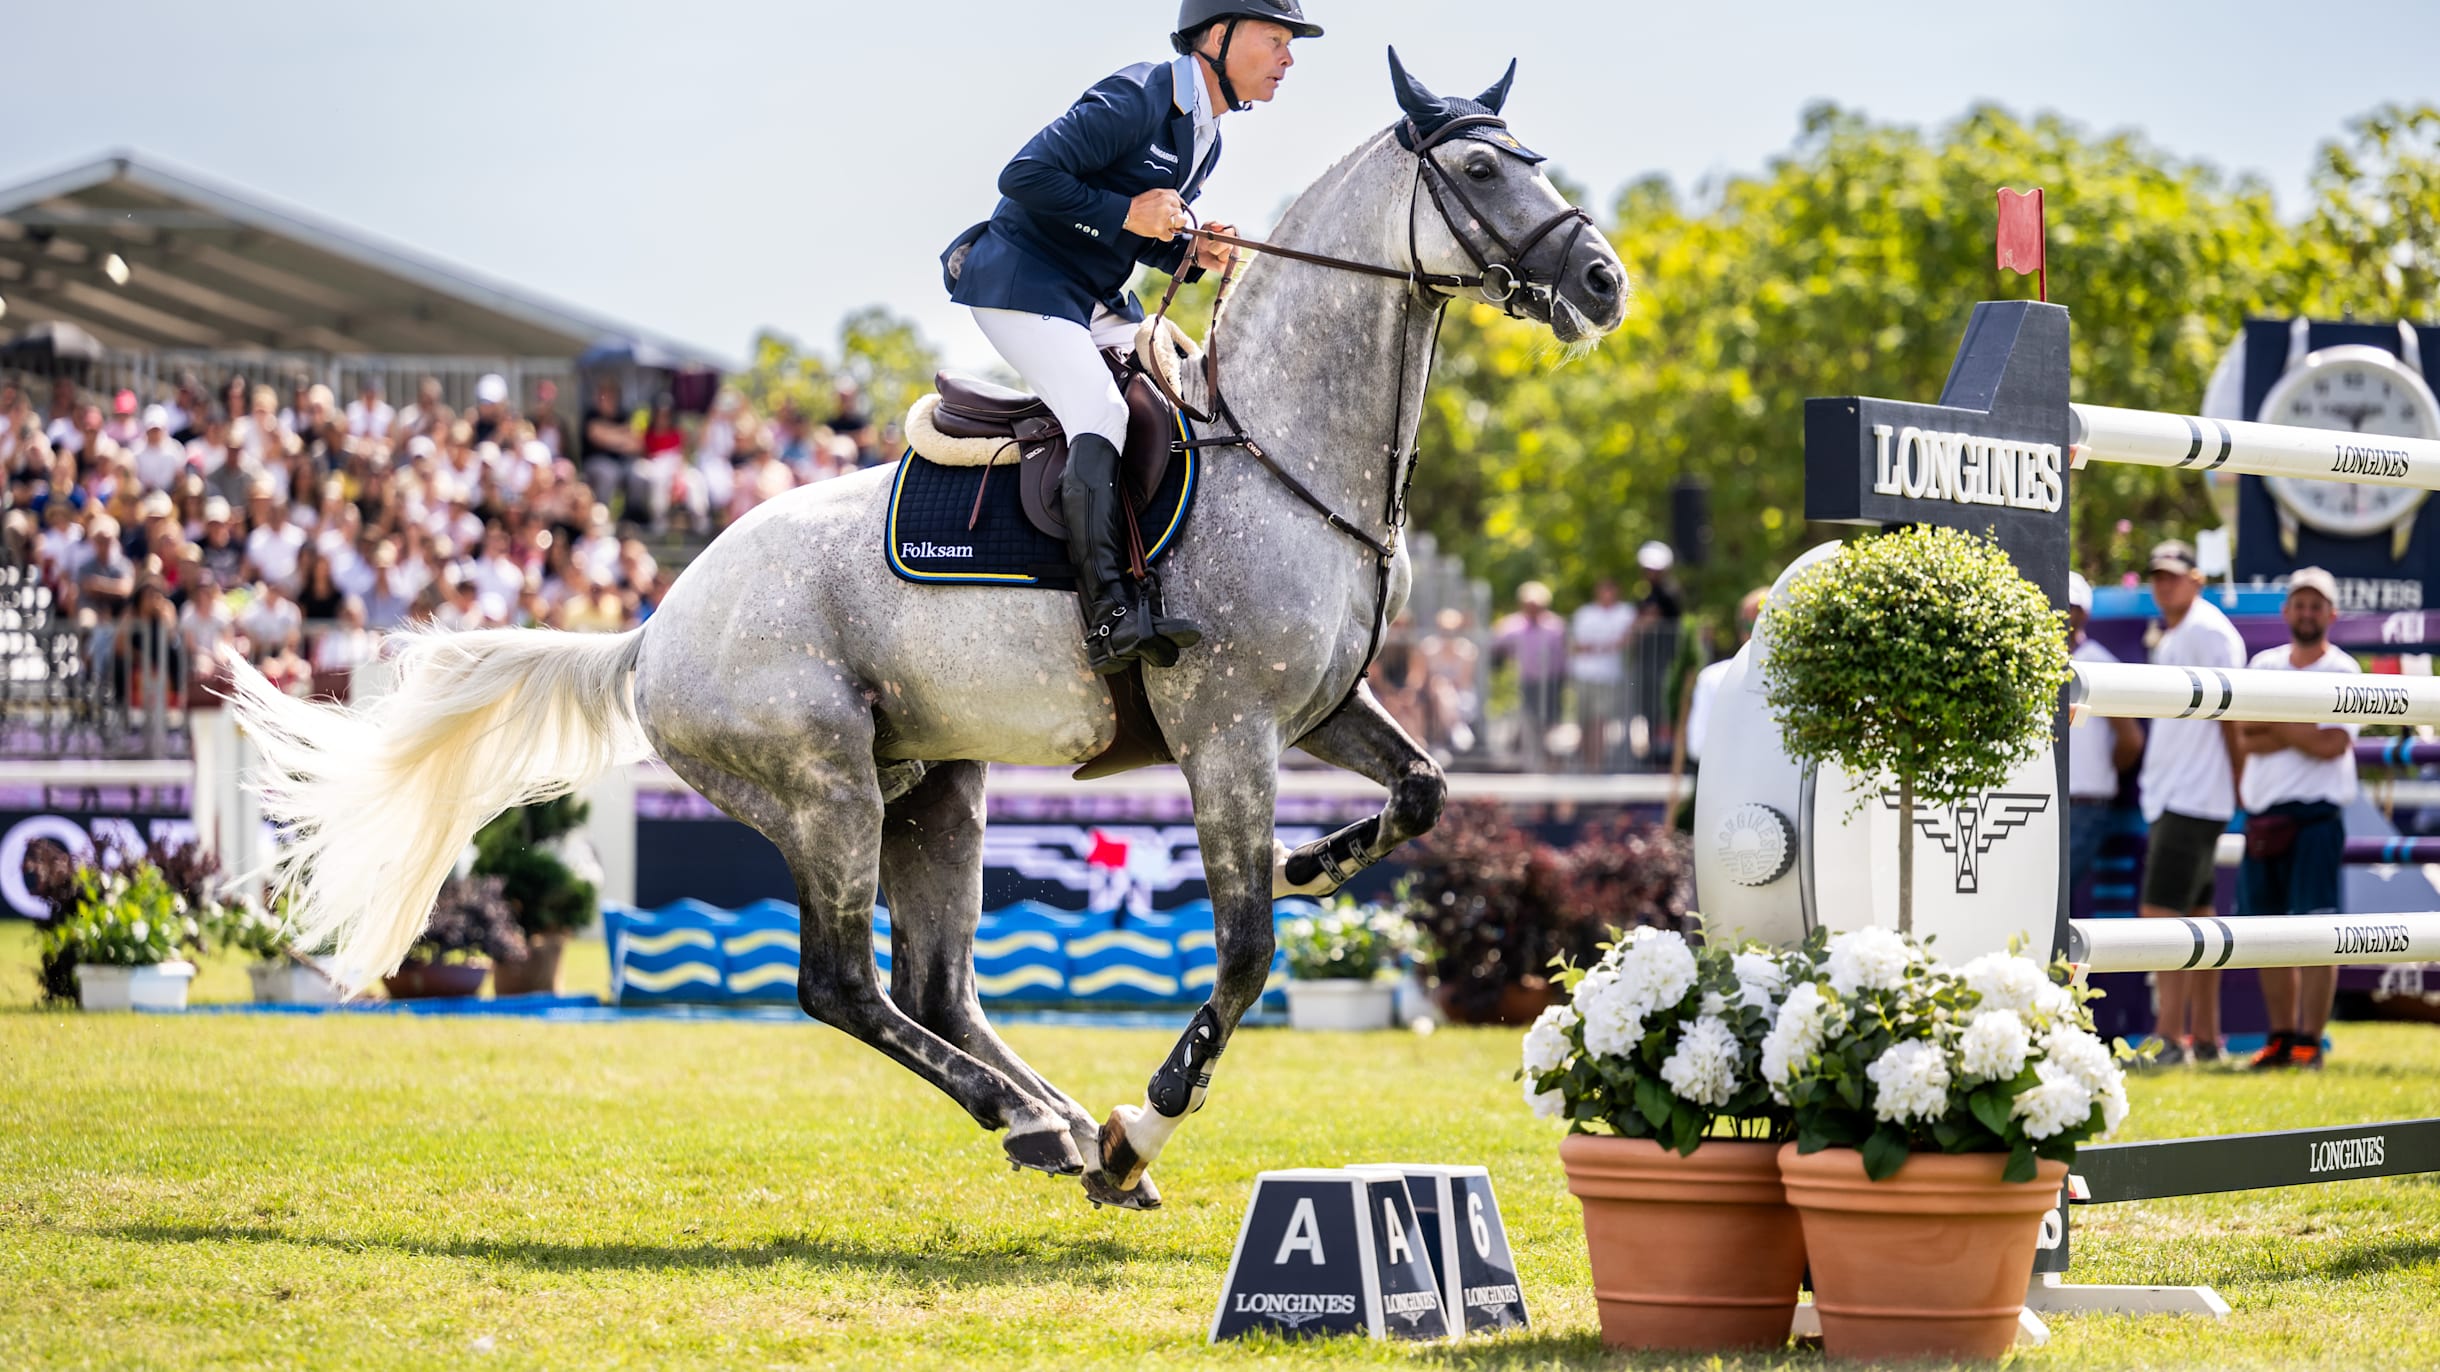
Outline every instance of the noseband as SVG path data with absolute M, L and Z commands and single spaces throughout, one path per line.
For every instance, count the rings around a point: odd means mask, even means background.
M 1403 281 L 1418 302 L 1429 300 L 1435 317 L 1425 365 L 1426 386 L 1445 308 L 1453 292 L 1472 290 L 1513 318 L 1530 301 L 1556 313 L 1559 274 L 1593 219 L 1584 209 L 1570 205 L 1546 218 L 1514 244 L 1502 235 L 1463 187 L 1430 155 L 1437 146 L 1472 128 L 1507 128 L 1504 119 L 1487 114 L 1457 117 L 1425 136 L 1410 117 L 1403 126 L 1404 140 L 1416 155 L 1416 189 L 1409 199 L 1409 265 L 1403 270 L 1214 232 L 1194 223 L 1186 232 L 1191 237 L 1341 271 Z M 1224 423 L 1228 434 L 1177 441 L 1178 448 L 1240 447 L 1330 526 L 1364 547 L 1376 561 L 1376 602 L 1365 659 L 1345 699 L 1357 694 L 1384 639 L 1391 572 L 1407 517 L 1406 502 L 1417 453 L 1398 442 L 1406 427 L 1406 349 L 1401 339 L 1397 401 L 1388 451 L 1397 455 L 1389 469 L 1384 538 L 1341 516 L 1266 451 L 1234 414 L 1219 383 L 1218 326 L 1239 262 L 1233 255 L 1218 285 L 1213 322 L 1203 350 L 1207 409 L 1190 407 L 1155 370 L 1137 365 L 1174 406 L 1198 421 Z M 1452 239 L 1478 269 L 1472 273 L 1432 273 L 1421 268 L 1417 210 L 1427 192 Z M 1527 260 L 1563 226 L 1573 225 L 1548 276 L 1536 278 L 1526 267 Z M 1154 322 L 1165 319 L 1186 274 L 1179 271 L 1163 296 Z M 1468 233 L 1469 223 L 1490 239 L 1495 255 Z M 1451 199 L 1464 210 L 1463 219 L 1450 208 Z

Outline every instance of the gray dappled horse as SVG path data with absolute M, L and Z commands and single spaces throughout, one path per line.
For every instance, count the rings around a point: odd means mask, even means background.
M 1108 689 L 1086 666 L 1071 595 L 910 585 L 886 568 L 880 545 L 891 472 L 873 469 L 793 491 L 740 519 L 683 572 L 646 626 L 615 637 L 511 630 L 394 637 L 398 689 L 358 710 L 295 701 L 241 670 L 233 704 L 260 754 L 267 814 L 290 829 L 281 859 L 305 947 L 328 946 L 352 986 L 396 966 L 423 928 L 437 890 L 478 826 L 503 808 L 583 786 L 604 767 L 655 751 L 682 779 L 775 843 L 794 873 L 802 913 L 801 1006 L 915 1071 L 994 1131 L 1014 1164 L 1081 1178 L 1094 1201 L 1146 1209 L 1160 1202 L 1146 1172 L 1181 1119 L 1202 1104 L 1215 1060 L 1268 979 L 1275 893 L 1323 893 L 1435 823 L 1446 790 L 1439 768 L 1358 683 L 1381 628 L 1406 601 L 1410 568 L 1397 534 L 1438 318 L 1449 298 L 1486 299 L 1548 325 L 1563 344 L 1589 346 L 1623 319 L 1628 284 L 1620 261 L 1496 119 L 1515 69 L 1476 101 L 1440 99 L 1409 78 L 1390 57 L 1404 119 L 1340 161 L 1293 204 L 1272 236 L 1298 256 L 1256 255 L 1214 330 L 1225 416 L 1254 445 L 1212 451 L 1191 518 L 1164 567 L 1165 593 L 1208 632 L 1173 668 L 1146 671 L 1150 705 L 1189 785 L 1216 921 L 1216 984 L 1137 1106 L 1119 1106 L 1104 1124 L 1019 1059 L 984 1020 L 973 981 L 988 763 L 1077 764 L 1109 745 L 1116 725 Z M 1277 763 L 1288 746 L 1381 783 L 1390 793 L 1381 815 L 1287 855 L 1273 840 Z M 884 890 L 892 913 L 894 965 L 886 995 L 871 951 L 871 911 Z M 1214 406 L 1195 369 L 1182 369 L 1184 398 Z

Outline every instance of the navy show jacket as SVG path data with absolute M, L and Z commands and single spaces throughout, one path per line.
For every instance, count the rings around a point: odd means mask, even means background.
M 1135 235 L 1123 227 L 1132 198 L 1146 191 L 1170 188 L 1192 203 L 1220 155 L 1218 134 L 1203 167 L 1195 167 L 1194 116 L 1176 101 L 1173 63 L 1131 65 L 1097 84 L 1022 148 L 998 178 L 1002 197 L 989 220 L 966 231 L 941 255 L 952 300 L 967 306 L 1025 311 L 1088 323 L 1096 304 L 1138 321 L 1144 312 L 1125 287 L 1138 262 L 1174 274 L 1187 262 L 1188 237 L 1162 242 Z

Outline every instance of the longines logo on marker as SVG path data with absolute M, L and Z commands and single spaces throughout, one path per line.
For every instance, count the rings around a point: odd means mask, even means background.
M 1956 859 L 1955 892 L 1963 896 L 1979 893 L 1979 860 L 1998 844 L 2047 809 L 2051 798 L 2045 794 L 1992 792 L 1953 807 L 1946 815 L 1919 806 L 1914 821 L 1923 834 Z M 1894 810 L 1899 806 L 1896 792 L 1883 792 L 1884 807 Z
M 1278 1293 L 1241 1293 L 1236 1296 L 1235 1313 L 1250 1314 L 1270 1319 L 1290 1329 L 1299 1328 L 1303 1323 L 1330 1316 L 1344 1316 L 1356 1313 L 1356 1298 L 1347 1294 Z

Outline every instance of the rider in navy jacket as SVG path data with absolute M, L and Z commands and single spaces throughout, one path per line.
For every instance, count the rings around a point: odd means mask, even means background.
M 1297 0 L 1184 0 L 1172 41 L 1177 61 L 1129 66 L 1097 84 L 1023 147 L 998 178 L 1002 197 L 989 220 L 963 233 L 941 256 L 951 299 L 970 308 L 985 336 L 1058 418 L 1071 446 L 1060 497 L 1085 608 L 1087 657 L 1095 672 L 1115 674 L 1139 660 L 1166 667 L 1201 638 L 1196 625 L 1167 615 L 1124 570 L 1126 537 L 1118 458 L 1126 439 L 1127 406 L 1099 350 L 1129 347 L 1144 311 L 1125 287 L 1139 263 L 1192 280 L 1205 268 L 1225 264 L 1230 248 L 1186 235 L 1188 210 L 1219 158 L 1218 116 L 1271 98 L 1291 63 L 1289 42 L 1322 32 L 1304 19 Z
M 1124 290 L 1137 262 L 1174 275 L 1185 264 L 1191 240 L 1182 236 L 1164 242 L 1126 231 L 1132 199 L 1146 191 L 1169 188 L 1191 205 L 1221 152 L 1217 133 L 1202 166 L 1197 166 L 1192 92 L 1184 108 L 1177 100 L 1172 62 L 1131 65 L 1099 83 L 1028 143 L 1004 169 L 997 184 L 1003 197 L 989 220 L 963 234 L 944 256 L 945 265 L 967 250 L 950 283 L 952 299 L 960 304 L 1049 314 L 1087 325 L 1097 304 L 1138 322 L 1143 310 Z

